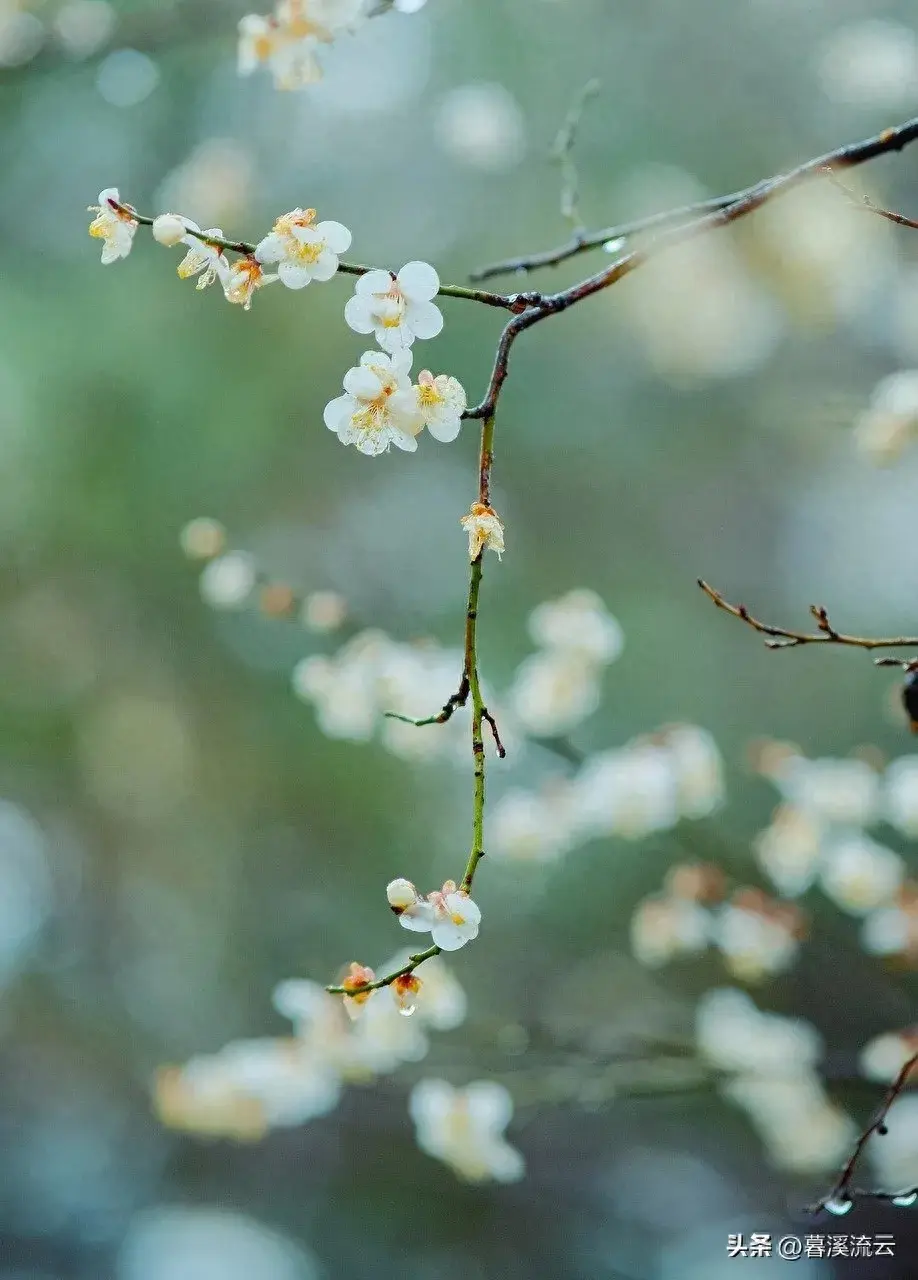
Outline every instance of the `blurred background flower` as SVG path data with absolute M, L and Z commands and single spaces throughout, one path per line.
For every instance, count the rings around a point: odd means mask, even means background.
M 324 429 L 321 412 L 360 350 L 342 315 L 350 284 L 265 293 L 250 316 L 175 279 L 175 259 L 139 231 L 129 260 L 101 271 L 83 209 L 109 183 L 145 213 L 172 211 L 258 241 L 283 210 L 310 205 L 354 231 L 354 259 L 392 267 L 419 258 L 458 284 L 476 264 L 563 240 L 556 170 L 543 160 L 574 93 L 592 75 L 606 86 L 583 120 L 577 148 L 583 216 L 597 227 L 741 185 L 887 125 L 917 101 L 915 12 L 902 0 L 799 6 L 768 0 L 466 4 L 449 0 L 383 16 L 320 51 L 324 79 L 300 93 L 276 93 L 270 75 L 236 78 L 236 26 L 245 6 L 52 0 L 0 4 L 0 235 L 5 303 L 0 321 L 0 923 L 0 1280 L 277 1280 L 566 1276 L 595 1280 L 720 1280 L 728 1232 L 822 1230 L 795 1212 L 819 1193 L 913 1034 L 918 958 L 918 761 L 889 697 L 896 678 L 856 653 L 769 654 L 697 593 L 699 572 L 769 617 L 803 616 L 815 597 L 850 629 L 914 631 L 914 371 L 918 355 L 918 238 L 855 207 L 831 184 L 817 184 L 671 256 L 520 340 L 501 409 L 493 502 L 507 529 L 507 554 L 486 564 L 480 626 L 483 673 L 509 749 L 489 770 L 488 854 L 475 885 L 482 933 L 427 979 L 411 1018 L 376 996 L 345 1026 L 318 1012 L 300 981 L 331 982 L 354 957 L 375 964 L 405 941 L 383 898 L 393 875 L 431 886 L 462 872 L 470 835 L 466 720 L 417 730 L 383 713 L 433 714 L 456 686 L 468 564 L 460 518 L 474 498 L 475 434 L 466 423 L 454 445 L 367 461 Z M 490 369 L 497 318 L 447 298 L 437 352 L 475 401 Z M 918 1181 L 914 1098 L 904 1100 L 866 1173 L 896 1187 Z M 918 215 L 918 186 L 908 154 L 858 172 L 851 183 L 888 206 Z M 918 1236 L 909 1216 L 871 1204 L 851 1231 L 896 1231 L 900 1257 L 882 1275 L 909 1277 Z M 531 281 L 551 288 L 609 260 L 599 252 Z M 795 1275 L 827 1280 L 835 1263 L 805 1258 Z

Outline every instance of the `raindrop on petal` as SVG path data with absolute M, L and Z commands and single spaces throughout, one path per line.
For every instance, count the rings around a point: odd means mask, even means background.
M 918 1200 L 918 1190 L 907 1190 L 891 1198 L 891 1203 L 898 1207 L 912 1207 Z
M 837 1216 L 841 1216 L 849 1212 L 853 1206 L 853 1200 L 843 1197 L 831 1198 L 825 1202 L 824 1207 L 827 1211 Z

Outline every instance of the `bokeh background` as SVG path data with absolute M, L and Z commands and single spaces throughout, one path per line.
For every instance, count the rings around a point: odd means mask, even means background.
M 736 187 L 915 113 L 918 83 L 914 6 L 877 0 L 506 0 L 493 6 L 434 0 L 419 14 L 389 14 L 329 51 L 324 82 L 303 94 L 276 94 L 267 76 L 235 77 L 235 4 L 6 3 L 0 7 L 0 709 L 0 1275 L 6 1280 L 264 1280 L 552 1277 L 714 1280 L 726 1273 L 727 1232 L 812 1230 L 798 1210 L 827 1184 L 772 1169 L 750 1125 L 703 1080 L 672 1089 L 651 1041 L 686 1041 L 700 993 L 727 980 L 717 954 L 650 974 L 629 956 L 630 915 L 675 861 L 707 857 L 758 884 L 749 848 L 776 798 L 747 765 L 751 739 L 792 739 L 809 755 L 844 755 L 864 743 L 891 757 L 910 750 L 891 674 L 853 652 L 769 653 L 700 597 L 698 574 L 775 620 L 802 622 L 814 597 L 850 630 L 915 630 L 917 456 L 879 471 L 854 448 L 853 426 L 881 377 L 918 363 L 918 239 L 822 190 L 785 200 L 529 333 L 517 346 L 498 424 L 495 502 L 507 525 L 507 556 L 486 566 L 480 631 L 485 673 L 499 687 L 529 650 L 524 621 L 536 603 L 578 585 L 597 590 L 624 627 L 628 647 L 606 676 L 602 709 L 571 736 L 584 752 L 616 745 L 670 720 L 710 729 L 727 759 L 728 802 L 716 816 L 643 841 L 602 840 L 544 870 L 483 864 L 476 894 L 486 916 L 480 939 L 454 959 L 472 1006 L 466 1026 L 438 1039 L 422 1072 L 452 1079 L 500 1078 L 518 1099 L 510 1136 L 527 1158 L 527 1178 L 510 1188 L 468 1188 L 415 1147 L 405 1105 L 416 1066 L 348 1095 L 332 1115 L 249 1146 L 170 1134 L 152 1115 L 148 1089 L 156 1068 L 243 1036 L 282 1033 L 269 992 L 290 974 L 329 980 L 354 955 L 374 964 L 402 942 L 380 890 L 397 873 L 431 884 L 463 866 L 470 778 L 448 764 L 396 759 L 379 745 L 329 740 L 289 686 L 295 662 L 336 643 L 250 611 L 209 610 L 178 540 L 192 516 L 214 516 L 272 577 L 344 596 L 353 624 L 455 644 L 462 625 L 467 559 L 458 519 L 474 496 L 475 436 L 371 460 L 340 447 L 321 418 L 360 346 L 341 318 L 349 283 L 259 294 L 250 314 L 177 281 L 171 256 L 141 233 L 129 260 L 101 271 L 83 210 L 109 184 L 144 211 L 172 210 L 257 240 L 278 213 L 300 203 L 349 225 L 357 261 L 431 260 L 450 282 L 495 256 L 549 246 L 566 235 L 547 149 L 574 93 L 592 75 L 604 86 L 583 120 L 577 151 L 585 220 L 597 226 Z M 761 1006 L 809 1018 L 824 1035 L 841 1102 L 863 1117 L 878 1091 L 852 1082 L 863 1041 L 910 1021 L 917 985 L 862 954 L 853 923 L 821 901 L 799 965 L 755 991 Z M 449 300 L 434 360 L 478 397 L 488 375 L 501 316 Z M 906 1213 L 862 1208 L 857 1230 L 897 1232 L 899 1261 L 838 1262 L 838 1274 L 910 1276 L 918 1237 Z M 917 152 L 864 169 L 854 180 L 890 206 L 918 212 Z M 536 751 L 492 770 L 492 791 L 532 782 L 547 767 Z M 628 1045 L 619 1095 L 587 1088 Z M 602 261 L 601 252 L 532 281 L 551 287 Z M 827 1278 L 836 1264 L 799 1261 L 794 1275 Z

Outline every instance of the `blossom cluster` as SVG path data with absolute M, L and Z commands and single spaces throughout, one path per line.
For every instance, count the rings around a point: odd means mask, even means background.
M 412 383 L 413 343 L 438 336 L 443 327 L 443 315 L 434 300 L 442 289 L 437 271 L 427 262 L 412 260 L 395 273 L 383 269 L 343 268 L 358 278 L 343 313 L 347 325 L 358 334 L 374 336 L 378 349 L 365 351 L 343 377 L 343 393 L 326 403 L 323 420 L 340 441 L 371 457 L 388 452 L 392 446 L 405 452 L 416 452 L 422 431 L 441 443 L 456 440 L 467 405 L 466 391 L 455 377 L 423 368 Z M 218 226 L 204 230 L 190 218 L 172 211 L 147 220 L 122 199 L 114 186 L 100 192 L 89 232 L 103 241 L 101 260 L 106 265 L 129 256 L 138 226 L 149 222 L 155 240 L 167 247 L 183 246 L 187 251 L 176 269 L 180 279 L 196 278 L 198 290 L 219 282 L 226 299 L 248 311 L 258 290 L 277 281 L 293 291 L 330 280 L 342 270 L 340 257 L 352 244 L 351 230 L 336 220 L 317 221 L 316 209 L 296 207 L 276 219 L 270 232 L 254 245 L 227 241 Z M 504 551 L 504 526 L 495 512 L 485 503 L 475 503 L 460 522 L 468 535 L 470 560 L 489 547 L 499 555 Z M 252 42 L 280 40 L 279 48 L 289 50 L 292 41 L 278 32 L 298 29 L 303 21 L 312 30 L 304 5 L 282 0 L 283 19 L 243 19 L 244 24 L 267 23 L 271 34 L 251 35 Z M 310 34 L 296 37 L 295 46 L 321 38 Z M 332 10 L 342 10 L 333 0 L 320 0 Z M 317 0 L 310 0 L 310 13 L 317 14 Z
M 548 862 L 593 839 L 615 836 L 633 841 L 676 826 L 683 819 L 696 819 L 714 812 L 724 800 L 723 765 L 716 745 L 708 732 L 694 725 L 676 723 L 622 745 L 587 757 L 573 776 L 550 776 L 537 791 L 516 787 L 510 788 L 496 801 L 492 813 L 490 850 L 495 856 L 511 860 Z
M 280 90 L 294 90 L 304 88 L 323 78 L 319 53 L 323 45 L 328 45 L 341 35 L 355 31 L 373 14 L 392 7 L 409 13 L 423 7 L 424 0 L 395 0 L 390 4 L 374 4 L 367 0 L 280 0 L 270 15 L 249 14 L 239 22 L 238 69 L 240 75 L 248 76 L 263 66 L 272 74 L 275 87 Z
M 772 898 L 757 887 L 740 886 L 728 894 L 725 876 L 712 864 L 677 864 L 668 874 L 662 891 L 640 901 L 631 919 L 632 948 L 636 958 L 649 967 L 657 967 L 682 956 L 699 954 L 711 946 L 719 951 L 730 974 L 750 984 L 786 970 L 795 962 L 806 926 L 805 916 L 795 905 Z
M 387 901 L 402 926 L 410 931 L 430 933 L 434 944 L 444 951 L 456 951 L 478 935 L 482 912 L 465 889 L 457 887 L 454 881 L 446 881 L 441 889 L 422 896 L 411 881 L 398 877 L 387 885 Z
M 816 887 L 842 911 L 861 921 L 861 943 L 866 952 L 918 966 L 918 881 L 909 878 L 902 855 L 864 830 L 883 823 L 906 839 L 918 835 L 918 756 L 910 755 L 894 760 L 881 770 L 862 758 L 808 760 L 794 749 L 773 744 L 763 752 L 760 767 L 782 797 L 769 826 L 756 837 L 753 850 L 760 867 L 784 898 L 795 898 Z
M 335 1108 L 345 1083 L 362 1083 L 395 1070 L 402 1063 L 422 1060 L 429 1050 L 428 1030 L 448 1030 L 461 1025 L 466 1015 L 466 994 L 445 963 L 434 957 L 425 965 L 424 979 L 415 992 L 416 1017 L 406 1019 L 393 992 L 384 987 L 360 1008 L 360 1017 L 351 1017 L 343 1002 L 309 980 L 289 979 L 278 985 L 273 994 L 274 1008 L 294 1025 L 292 1035 L 232 1042 L 216 1053 L 193 1058 L 182 1067 L 167 1067 L 160 1070 L 154 1091 L 160 1117 L 172 1127 L 215 1136 L 255 1139 L 271 1128 L 297 1125 Z M 408 956 L 399 954 L 389 962 L 394 967 L 404 966 Z

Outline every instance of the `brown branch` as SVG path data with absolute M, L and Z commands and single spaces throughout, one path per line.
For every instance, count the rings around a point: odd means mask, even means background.
M 875 638 L 851 635 L 838 632 L 831 623 L 827 611 L 823 606 L 811 605 L 809 609 L 817 624 L 817 632 L 801 632 L 764 623 L 750 614 L 746 606 L 729 603 L 722 594 L 702 579 L 698 579 L 698 586 L 718 608 L 741 620 L 754 630 L 769 638 L 765 641 L 766 646 L 773 649 L 780 649 L 812 644 L 833 644 L 870 650 L 882 648 L 918 646 L 918 637 Z M 891 665 L 890 660 L 883 660 L 883 665 Z M 901 665 L 897 658 L 894 665 Z
M 836 171 L 854 167 L 882 155 L 900 151 L 918 138 L 918 121 L 917 117 L 858 143 L 849 144 L 823 156 L 808 161 L 787 172 L 762 181 L 734 195 L 700 206 L 705 212 L 689 221 L 662 231 L 642 249 L 629 252 L 601 271 L 559 292 L 534 297 L 523 311 L 508 322 L 501 334 L 487 391 L 482 401 L 464 415 L 468 418 L 487 418 L 493 415 L 507 373 L 510 350 L 516 339 L 522 332 L 550 316 L 555 315 L 614 284 L 666 250 L 684 243 L 705 232 L 727 226 L 759 208 L 768 201 L 826 170 Z M 673 216 L 687 212 L 679 209 Z
M 600 91 L 600 82 L 596 79 L 591 79 L 580 89 L 569 110 L 552 146 L 549 158 L 560 166 L 561 174 L 561 185 L 560 204 L 562 217 L 571 223 L 573 234 L 582 233 L 583 229 L 579 207 L 579 178 L 576 164 L 573 157 L 578 131 L 587 105 Z
M 910 1201 L 915 1188 L 894 1192 L 877 1191 L 855 1188 L 852 1184 L 859 1160 L 873 1135 L 883 1136 L 888 1132 L 887 1118 L 892 1107 L 904 1089 L 913 1070 L 918 1064 L 918 1053 L 915 1053 L 903 1066 L 872 1119 L 859 1136 L 836 1182 L 828 1193 L 808 1209 L 812 1213 L 828 1208 L 830 1212 L 841 1213 L 846 1212 L 856 1198 L 872 1198 L 896 1201 Z
M 582 253 L 601 248 L 605 244 L 651 231 L 676 230 L 710 217 L 713 225 L 718 225 L 717 214 L 755 200 L 751 207 L 757 207 L 773 194 L 802 179 L 827 171 L 833 173 L 856 166 L 878 156 L 902 149 L 918 136 L 918 119 L 913 119 L 862 142 L 848 145 L 802 164 L 795 169 L 736 192 L 592 232 L 576 231 L 567 242 L 548 250 L 506 259 L 476 270 L 469 277 L 477 283 L 504 274 L 526 272 L 559 264 Z M 751 209 L 741 208 L 726 220 L 730 221 Z M 913 225 L 907 219 L 903 225 Z

